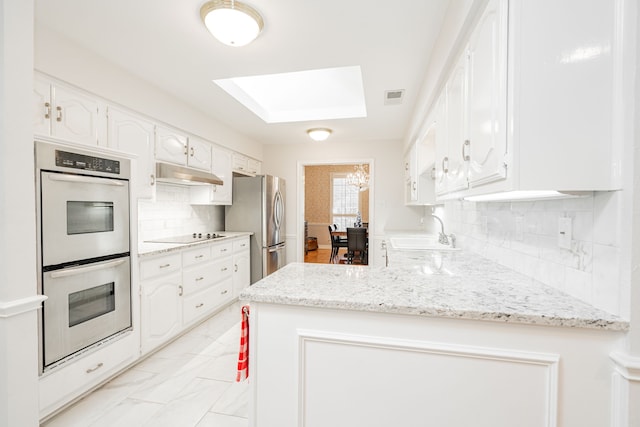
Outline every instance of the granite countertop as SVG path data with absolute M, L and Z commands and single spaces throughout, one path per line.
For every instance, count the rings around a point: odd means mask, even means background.
M 270 275 L 240 293 L 240 299 L 246 301 L 363 311 L 465 319 L 620 331 L 629 329 L 628 322 L 559 291 L 475 254 L 463 251 L 389 251 L 390 268 L 328 264 L 314 264 L 292 263 Z
M 207 244 L 212 244 L 226 241 L 245 236 L 249 236 L 253 234 L 252 232 L 241 232 L 219 231 L 215 231 L 215 233 L 224 235 L 224 237 L 196 242 L 183 244 L 177 243 L 166 243 L 144 242 L 140 242 L 138 246 L 138 256 L 140 257 L 151 256 L 159 254 L 172 252 Z

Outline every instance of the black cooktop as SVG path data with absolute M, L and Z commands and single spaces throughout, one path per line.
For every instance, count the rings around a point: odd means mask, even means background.
M 220 238 L 225 237 L 224 235 L 216 233 L 194 233 L 192 234 L 154 239 L 149 240 L 146 242 L 157 243 L 172 243 L 185 244 L 192 243 Z

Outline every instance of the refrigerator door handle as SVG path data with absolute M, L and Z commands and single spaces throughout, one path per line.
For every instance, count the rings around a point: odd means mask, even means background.
M 274 214 L 275 224 L 277 229 L 280 229 L 282 218 L 282 204 L 283 206 L 282 197 L 280 191 L 277 191 L 275 196 L 274 205 Z

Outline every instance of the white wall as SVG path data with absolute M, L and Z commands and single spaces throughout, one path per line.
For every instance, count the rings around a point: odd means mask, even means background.
M 37 309 L 40 305 L 40 300 L 36 295 L 35 201 L 32 114 L 32 62 L 33 0 L 0 0 L 0 426 L 38 426 L 38 346 Z
M 316 143 L 309 140 L 309 144 L 287 144 L 266 146 L 264 152 L 263 172 L 283 177 L 287 181 L 286 220 L 287 233 L 291 239 L 298 239 L 298 251 L 293 251 L 290 244 L 287 253 L 288 261 L 295 261 L 301 253 L 300 245 L 303 238 L 302 218 L 303 212 L 298 208 L 305 203 L 299 203 L 298 195 L 304 188 L 303 182 L 298 182 L 298 164 L 341 163 L 351 163 L 372 160 L 373 170 L 373 190 L 370 194 L 374 204 L 370 216 L 370 222 L 374 235 L 382 235 L 387 230 L 424 230 L 433 228 L 433 222 L 427 217 L 422 225 L 420 220 L 431 212 L 429 207 L 404 207 L 404 189 L 403 152 L 400 141 L 357 141 L 347 144 L 332 143 L 330 140 L 322 143 Z
M 211 117 L 187 104 L 163 90 L 132 74 L 88 50 L 74 43 L 60 34 L 45 27 L 39 26 L 36 21 L 34 47 L 34 69 L 76 86 L 159 121 L 200 136 L 208 140 L 258 159 L 262 159 L 262 145 L 232 130 Z

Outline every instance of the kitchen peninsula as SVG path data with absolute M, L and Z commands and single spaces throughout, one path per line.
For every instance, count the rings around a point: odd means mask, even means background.
M 473 425 L 509 426 L 608 425 L 614 364 L 609 355 L 622 348 L 627 322 L 479 256 L 463 251 L 390 251 L 390 268 L 337 265 L 291 264 L 243 291 L 239 297 L 251 304 L 250 376 L 252 384 L 252 425 L 304 426 Z

